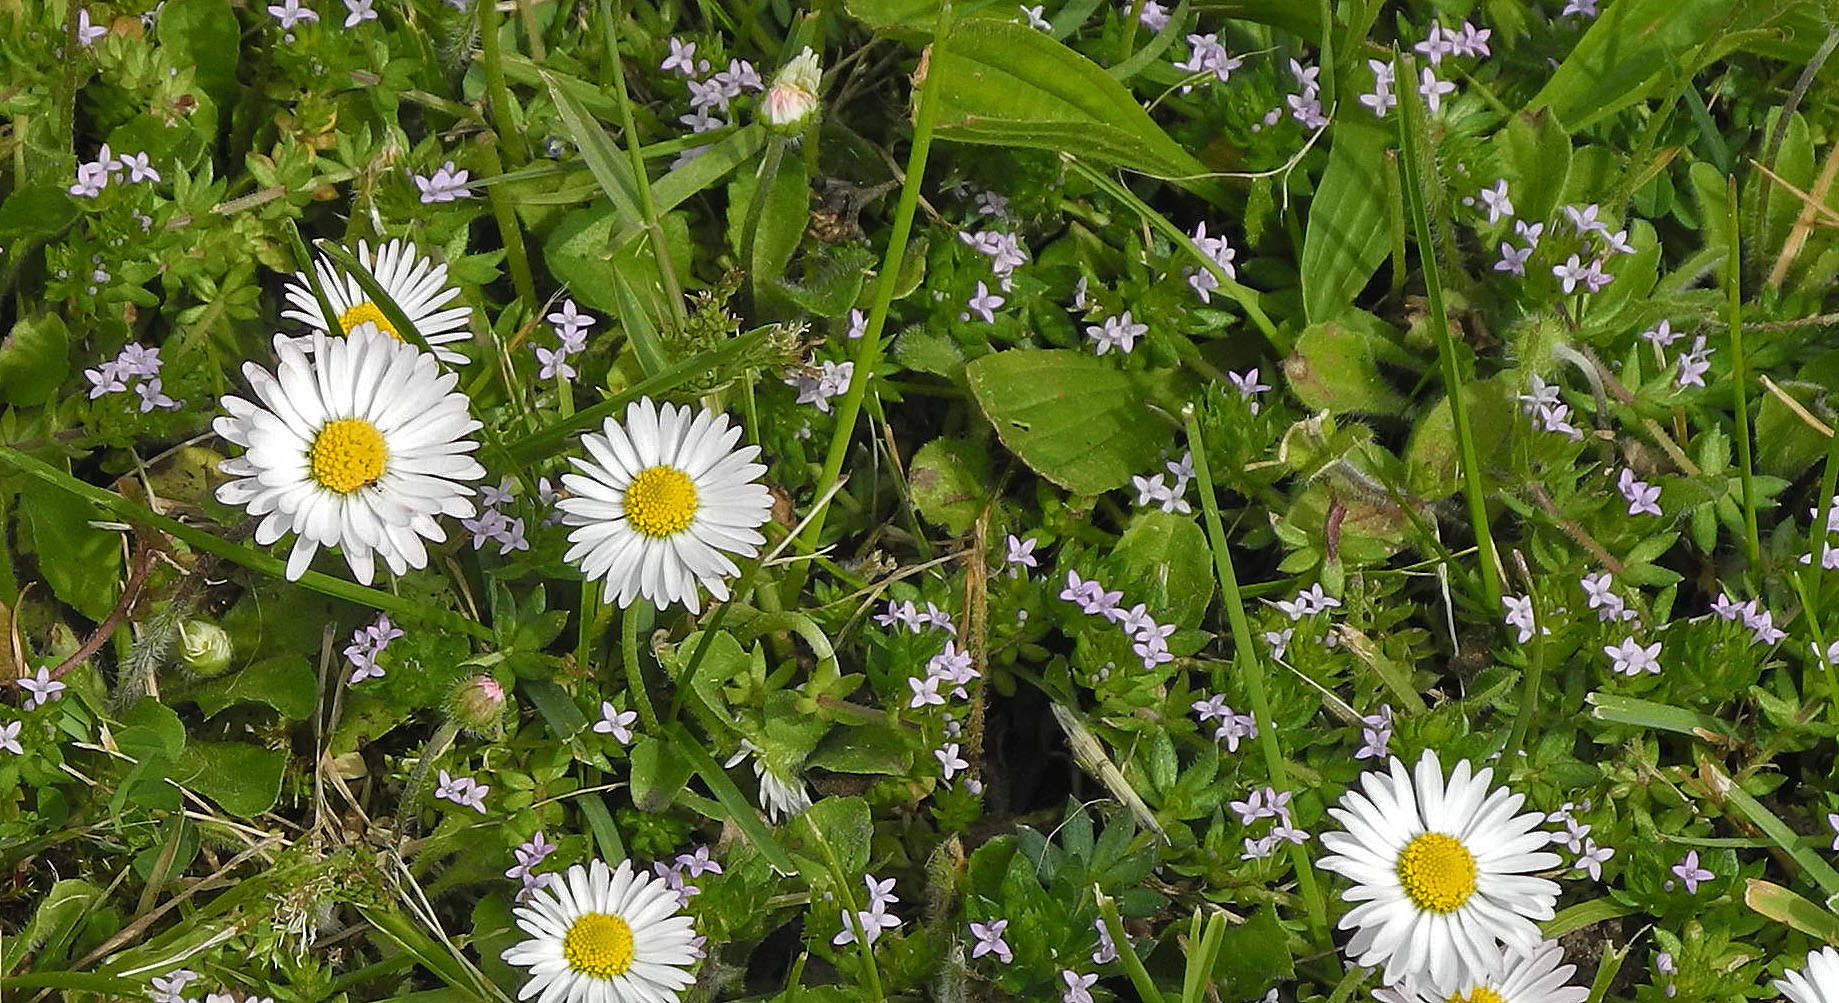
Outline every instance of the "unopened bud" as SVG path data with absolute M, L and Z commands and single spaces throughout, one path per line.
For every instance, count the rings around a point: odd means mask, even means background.
M 779 70 L 760 103 L 759 116 L 768 128 L 784 136 L 801 132 L 819 104 L 818 93 L 821 77 L 817 54 L 807 46 L 800 54 Z
M 490 675 L 480 674 L 466 678 L 456 685 L 449 698 L 448 709 L 452 720 L 465 730 L 481 737 L 495 738 L 502 734 L 504 714 L 508 699 L 503 687 Z
M 233 653 L 233 645 L 229 634 L 217 625 L 199 620 L 186 620 L 180 624 L 180 660 L 184 668 L 195 675 L 209 677 L 221 674 L 230 663 Z

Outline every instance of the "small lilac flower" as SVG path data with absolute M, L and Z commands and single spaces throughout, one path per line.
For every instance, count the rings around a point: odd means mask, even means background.
M 1511 218 L 1514 213 L 1514 207 L 1509 196 L 1508 186 L 1505 180 L 1497 180 L 1493 187 L 1480 189 L 1478 197 L 1486 208 L 1489 224 L 1496 224 L 1502 217 Z
M 1684 336 L 1684 332 L 1676 332 L 1672 330 L 1669 321 L 1663 319 L 1655 328 L 1642 332 L 1641 337 L 1658 347 L 1663 349 L 1671 346 L 1675 341 Z
M 1456 86 L 1453 82 L 1438 80 L 1431 69 L 1427 67 L 1421 71 L 1419 92 L 1425 99 L 1430 113 L 1434 115 L 1440 110 L 1442 97 L 1455 91 Z
M 1005 302 L 1005 298 L 990 292 L 984 282 L 978 281 L 976 294 L 969 300 L 967 305 L 971 313 L 975 313 L 982 318 L 985 323 L 993 323 L 995 309 L 1001 307 Z
M 1702 334 L 1695 338 L 1693 349 L 1680 355 L 1678 359 L 1678 372 L 1676 380 L 1679 387 L 1692 386 L 1705 387 L 1704 376 L 1710 371 L 1709 356 L 1712 350 L 1705 346 L 1706 339 Z
M 1094 973 L 1082 976 L 1069 969 L 1063 969 L 1060 975 L 1066 988 L 1063 994 L 1062 1003 L 1093 1003 L 1093 998 L 1088 990 L 1097 982 L 1098 975 Z
M 1267 817 L 1274 817 L 1277 813 L 1274 807 L 1266 803 L 1266 794 L 1269 788 L 1253 791 L 1245 801 L 1231 801 L 1229 805 L 1232 811 L 1237 814 L 1241 825 L 1249 826 L 1259 819 Z
M 1635 249 L 1629 241 L 1627 228 L 1610 233 L 1605 226 L 1603 233 L 1603 239 L 1606 253 L 1627 255 L 1635 253 Z
M 1375 77 L 1375 90 L 1358 98 L 1359 103 L 1369 108 L 1376 117 L 1383 117 L 1388 109 L 1397 106 L 1397 98 L 1393 90 L 1395 79 L 1395 72 L 1391 63 L 1375 59 L 1368 59 L 1368 64 Z
M 1010 573 L 1013 578 L 1021 573 L 1021 568 L 1033 569 L 1038 567 L 1038 560 L 1033 554 L 1039 540 L 1031 538 L 1024 540 L 1013 534 L 1008 534 L 1005 541 L 1005 563 L 1011 566 Z
M 1598 293 L 1613 281 L 1614 276 L 1602 270 L 1606 259 L 1599 258 L 1591 261 L 1585 268 L 1581 276 L 1581 280 L 1589 293 Z
M 448 800 L 460 806 L 472 808 L 481 814 L 486 813 L 483 801 L 490 788 L 486 785 L 480 785 L 472 777 L 452 777 L 443 768 L 439 773 L 439 784 L 435 792 L 435 797 Z
M 1727 621 L 1735 621 L 1742 613 L 1743 605 L 1730 597 L 1723 590 L 1712 602 L 1710 608 L 1712 613 Z
M 1574 869 L 1588 872 L 1593 880 L 1601 880 L 1601 866 L 1616 854 L 1615 848 L 1599 846 L 1593 839 L 1584 839 L 1583 849 L 1574 864 Z
M 124 392 L 127 388 L 117 362 L 112 360 L 103 363 L 96 368 L 85 370 L 84 375 L 92 385 L 87 398 L 92 400 L 110 393 Z
M 1578 284 L 1586 279 L 1589 275 L 1589 270 L 1581 264 L 1579 255 L 1571 254 L 1564 263 L 1553 267 L 1552 271 L 1554 275 L 1561 280 L 1563 291 L 1567 294 L 1573 293 Z
M 1662 648 L 1659 641 L 1643 648 L 1631 635 L 1617 645 L 1605 645 L 1601 650 L 1613 660 L 1612 671 L 1633 677 L 1644 671 L 1655 674 L 1661 671 L 1657 658 Z
M 302 7 L 299 0 L 283 0 L 283 4 L 267 6 L 266 11 L 280 22 L 280 27 L 285 31 L 292 31 L 299 23 L 311 23 L 319 21 L 319 15 L 311 9 Z
M 1102 918 L 1093 920 L 1098 939 L 1098 947 L 1091 955 L 1091 959 L 1094 964 L 1106 964 L 1117 960 L 1119 956 L 1116 945 L 1105 923 Z
M 97 198 L 109 180 L 109 172 L 106 166 L 93 163 L 84 163 L 77 166 L 76 182 L 66 190 L 72 195 L 87 198 Z
M 960 771 L 967 769 L 970 764 L 960 754 L 961 748 L 960 744 L 955 742 L 949 742 L 934 750 L 935 757 L 939 760 L 942 771 L 943 779 L 949 781 Z
M 908 677 L 907 682 L 912 692 L 909 704 L 909 709 L 918 709 L 931 705 L 944 705 L 945 697 L 938 691 L 942 678 L 932 675 L 924 677 Z
M 971 953 L 973 959 L 989 954 L 995 954 L 1002 963 L 1007 964 L 1013 962 L 1013 953 L 1002 937 L 1009 923 L 1008 919 L 997 919 L 986 924 L 973 922 L 969 925 L 971 933 L 978 940 Z
M 118 162 L 119 166 L 127 171 L 129 183 L 139 183 L 143 181 L 160 182 L 162 178 L 158 171 L 150 165 L 150 156 L 144 152 L 122 156 Z
M 552 379 L 573 379 L 577 374 L 575 369 L 567 363 L 568 353 L 563 349 L 550 349 L 544 346 L 538 345 L 532 347 L 540 365 L 538 377 L 545 380 Z
M 1156 0 L 1143 0 L 1142 8 L 1138 16 L 1140 24 L 1150 31 L 1160 33 L 1172 18 L 1167 8 Z
M 364 22 L 378 19 L 378 14 L 373 8 L 374 0 L 343 0 L 348 13 L 342 27 L 349 28 L 355 27 Z
M 186 985 L 200 977 L 197 973 L 182 968 L 171 971 L 164 977 L 154 977 L 151 981 L 152 988 L 148 992 L 154 1003 L 184 1003 L 184 990 Z
M 1700 883 L 1716 878 L 1714 872 L 1700 866 L 1699 857 L 1696 850 L 1692 850 L 1677 864 L 1669 870 L 1685 883 L 1689 894 L 1696 894 Z
M 1661 488 L 1636 479 L 1633 469 L 1623 468 L 1619 476 L 1617 484 L 1618 490 L 1628 503 L 1627 514 L 1631 516 L 1643 514 L 1659 516 L 1663 514 L 1658 504 Z
M 622 745 L 630 743 L 633 738 L 632 726 L 638 719 L 638 712 L 630 710 L 622 711 L 616 710 L 610 702 L 602 701 L 602 719 L 593 725 L 593 732 L 604 734 L 609 734 Z
M 1271 390 L 1271 386 L 1261 383 L 1259 379 L 1260 373 L 1259 369 L 1255 367 L 1243 374 L 1228 371 L 1227 376 L 1242 400 L 1248 401 L 1250 414 L 1259 414 L 1260 403 L 1257 399 L 1258 394 Z
M 1101 325 L 1087 326 L 1086 333 L 1095 343 L 1095 354 L 1103 356 L 1114 347 L 1126 354 L 1133 350 L 1136 339 L 1145 335 L 1148 330 L 1148 325 L 1134 322 L 1130 311 L 1126 310 L 1123 314 L 1107 318 Z
M 23 747 L 18 740 L 23 727 L 23 721 L 16 720 L 0 726 L 0 750 L 4 750 L 15 755 L 22 755 L 24 751 Z
M 1197 713 L 1202 723 L 1206 723 L 1217 718 L 1226 718 L 1233 714 L 1232 708 L 1226 704 L 1224 696 L 1217 694 L 1205 700 L 1196 701 L 1191 704 L 1191 709 Z
M 411 176 L 420 192 L 420 200 L 423 204 L 446 203 L 471 197 L 467 184 L 470 172 L 466 170 L 455 170 L 454 161 L 448 160 L 429 177 Z
M 1832 847 L 1835 850 L 1839 850 L 1839 813 L 1828 813 L 1826 820 L 1829 827 L 1834 830 L 1835 836 Z
M 1516 249 L 1509 243 L 1504 241 L 1499 244 L 1501 258 L 1493 266 L 1494 270 L 1511 274 L 1517 277 L 1524 277 L 1527 261 L 1534 252 L 1535 248 L 1529 247 Z
M 1032 7 L 1023 5 L 1019 8 L 1025 16 L 1030 27 L 1045 32 L 1051 32 L 1052 26 L 1043 16 L 1044 5 L 1036 5 Z
M 1595 18 L 1598 14 L 1598 4 L 1601 0 L 1569 0 L 1559 15 L 1562 17 L 1577 16 L 1589 18 Z
M 1517 642 L 1524 644 L 1534 636 L 1535 622 L 1533 604 L 1530 596 L 1515 596 L 1507 595 L 1502 597 L 1503 604 L 1506 608 L 1505 622 L 1518 630 Z
M 697 43 L 693 42 L 684 43 L 672 36 L 668 41 L 670 53 L 660 65 L 660 69 L 669 72 L 674 72 L 686 78 L 696 75 L 698 68 L 695 58 Z
M 30 694 L 23 705 L 25 710 L 30 711 L 61 699 L 61 693 L 68 687 L 64 683 L 51 677 L 48 667 L 41 666 L 35 676 L 21 676 L 16 681 L 17 685 Z
M 1561 207 L 1574 232 L 1581 236 L 1594 232 L 1608 233 L 1607 223 L 1598 219 L 1599 207 L 1595 202 L 1581 207 L 1569 205 Z
M 849 322 L 845 333 L 848 339 L 859 339 L 865 336 L 867 328 L 867 318 L 863 311 L 856 309 L 851 309 L 849 313 Z
M 1271 648 L 1273 659 L 1282 659 L 1286 654 L 1288 645 L 1293 637 L 1294 629 L 1287 627 L 1279 631 L 1268 631 L 1263 633 L 1262 637 Z
M 164 393 L 162 387 L 162 380 L 157 376 L 136 385 L 135 389 L 141 400 L 140 408 L 141 413 L 147 413 L 155 409 L 178 410 L 180 403 Z

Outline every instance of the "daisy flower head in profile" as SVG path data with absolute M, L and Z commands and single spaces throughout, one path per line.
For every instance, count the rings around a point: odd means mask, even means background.
M 442 308 L 461 294 L 459 288 L 447 285 L 447 267 L 421 256 L 413 244 L 396 239 L 377 248 L 374 255 L 368 243 L 359 242 L 357 258 L 444 363 L 461 364 L 468 359 L 449 345 L 469 340 L 470 307 Z M 336 328 L 326 320 L 307 274 L 297 271 L 287 282 L 283 292 L 291 308 L 282 311 L 282 317 L 298 321 L 316 332 L 350 333 L 357 325 L 368 322 L 390 336 L 402 341 L 406 334 L 396 329 L 355 278 L 321 255 L 315 263 L 320 284 L 332 308 L 338 312 Z
M 439 543 L 447 539 L 437 517 L 469 518 L 475 513 L 470 482 L 486 473 L 471 455 L 478 443 L 465 437 L 481 425 L 470 416 L 468 397 L 453 390 L 458 375 L 441 372 L 432 356 L 363 322 L 342 339 L 317 331 L 306 345 L 287 343 L 273 374 L 253 362 L 243 367 L 256 401 L 229 395 L 213 427 L 219 436 L 245 449 L 244 455 L 220 462 L 219 470 L 235 478 L 217 489 L 216 498 L 261 518 L 253 537 L 265 547 L 291 532 L 297 535 L 285 569 L 288 580 L 299 580 L 321 547 L 339 547 L 358 582 L 370 585 L 378 556 L 398 575 L 427 565 L 426 540 Z
M 1563 964 L 1563 948 L 1555 941 L 1544 941 L 1530 952 L 1508 955 L 1504 965 L 1486 978 L 1472 979 L 1460 992 L 1446 996 L 1410 979 L 1398 987 L 1375 990 L 1374 997 L 1381 1003 L 1444 1003 L 1448 1000 L 1458 1000 L 1464 1003 L 1585 1003 L 1590 994 L 1588 988 L 1569 984 L 1575 972 L 1575 965 Z
M 727 580 L 740 572 L 730 555 L 753 557 L 765 540 L 759 529 L 769 517 L 773 499 L 759 478 L 767 469 L 757 462 L 759 446 L 735 447 L 743 432 L 721 413 L 666 404 L 661 408 L 646 398 L 629 404 L 623 424 L 608 417 L 601 432 L 582 436 L 588 458 L 569 458 L 578 472 L 562 476 L 571 496 L 558 502 L 565 523 L 574 527 L 565 560 L 578 566 L 586 577 L 606 581 L 605 598 L 627 608 L 640 595 L 661 609 L 679 601 L 693 614 L 701 610 L 700 588 L 720 602 L 729 598 Z
M 539 996 L 544 1003 L 659 1003 L 677 1000 L 681 991 L 695 981 L 687 970 L 695 961 L 693 920 L 679 913 L 679 896 L 661 879 L 634 870 L 629 860 L 613 868 L 596 858 L 588 866 L 574 865 L 560 880 L 532 893 L 514 912 L 517 924 L 529 937 L 503 952 L 505 962 L 530 969 L 530 977 L 518 993 L 520 1001 Z
M 1829 946 L 1809 953 L 1803 970 L 1784 972 L 1784 978 L 1772 982 L 1773 987 L 1792 1003 L 1836 1003 L 1839 999 L 1839 952 Z
M 1361 791 L 1349 790 L 1330 813 L 1344 828 L 1320 836 L 1329 853 L 1319 865 L 1355 882 L 1342 896 L 1356 905 L 1339 921 L 1341 929 L 1356 928 L 1346 952 L 1359 965 L 1384 968 L 1384 982 L 1395 985 L 1413 976 L 1443 998 L 1501 968 L 1504 947 L 1524 954 L 1540 943 L 1537 922 L 1552 918 L 1559 886 L 1531 873 L 1559 866 L 1559 856 L 1542 850 L 1549 840 L 1539 812 L 1517 814 L 1525 796 L 1491 786 L 1492 769 L 1472 773 L 1468 761 L 1459 762 L 1447 778 L 1434 751 L 1426 750 L 1412 773 L 1395 757 L 1386 772 L 1370 771 L 1361 777 Z

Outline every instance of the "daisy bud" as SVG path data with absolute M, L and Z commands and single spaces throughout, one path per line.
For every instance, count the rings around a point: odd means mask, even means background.
M 198 620 L 187 620 L 180 624 L 180 660 L 185 669 L 196 676 L 211 677 L 221 674 L 229 664 L 233 653 L 233 646 L 229 634 L 217 625 Z
M 448 712 L 451 719 L 465 730 L 481 737 L 496 738 L 502 733 L 504 712 L 508 701 L 507 695 L 499 682 L 490 675 L 478 674 L 465 679 L 455 686 L 448 699 Z
M 783 135 L 800 133 L 818 106 L 818 91 L 821 75 L 817 54 L 807 46 L 801 53 L 779 71 L 761 102 L 759 116 L 768 128 Z

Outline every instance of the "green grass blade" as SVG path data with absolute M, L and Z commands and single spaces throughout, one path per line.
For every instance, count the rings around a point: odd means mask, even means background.
M 766 861 L 783 874 L 797 874 L 797 867 L 785 849 L 761 822 L 753 806 L 704 747 L 681 724 L 672 722 L 663 726 L 663 732 L 703 779 L 734 823 Z
M 1777 816 L 1740 787 L 1715 762 L 1700 756 L 1701 775 L 1709 782 L 1714 795 L 1733 805 L 1754 825 L 1773 841 L 1777 847 L 1795 861 L 1804 871 L 1828 896 L 1839 895 L 1839 873 L 1818 854 L 1801 843 L 1799 837 Z
M 1782 886 L 1751 877 L 1746 883 L 1744 902 L 1754 911 L 1829 944 L 1839 944 L 1839 917 Z
M 214 555 L 273 578 L 285 579 L 285 562 L 250 546 L 231 542 L 152 511 L 121 496 L 81 480 L 11 447 L 0 446 L 0 462 L 83 498 L 124 521 L 148 526 L 178 539 L 194 549 Z M 447 610 L 310 570 L 306 571 L 296 584 L 327 595 L 394 615 L 416 619 L 489 640 L 493 633 L 484 625 Z
M 1649 729 L 1662 730 L 1709 740 L 1726 741 L 1731 738 L 1729 726 L 1715 717 L 1652 701 L 1598 691 L 1585 696 L 1592 718 Z

